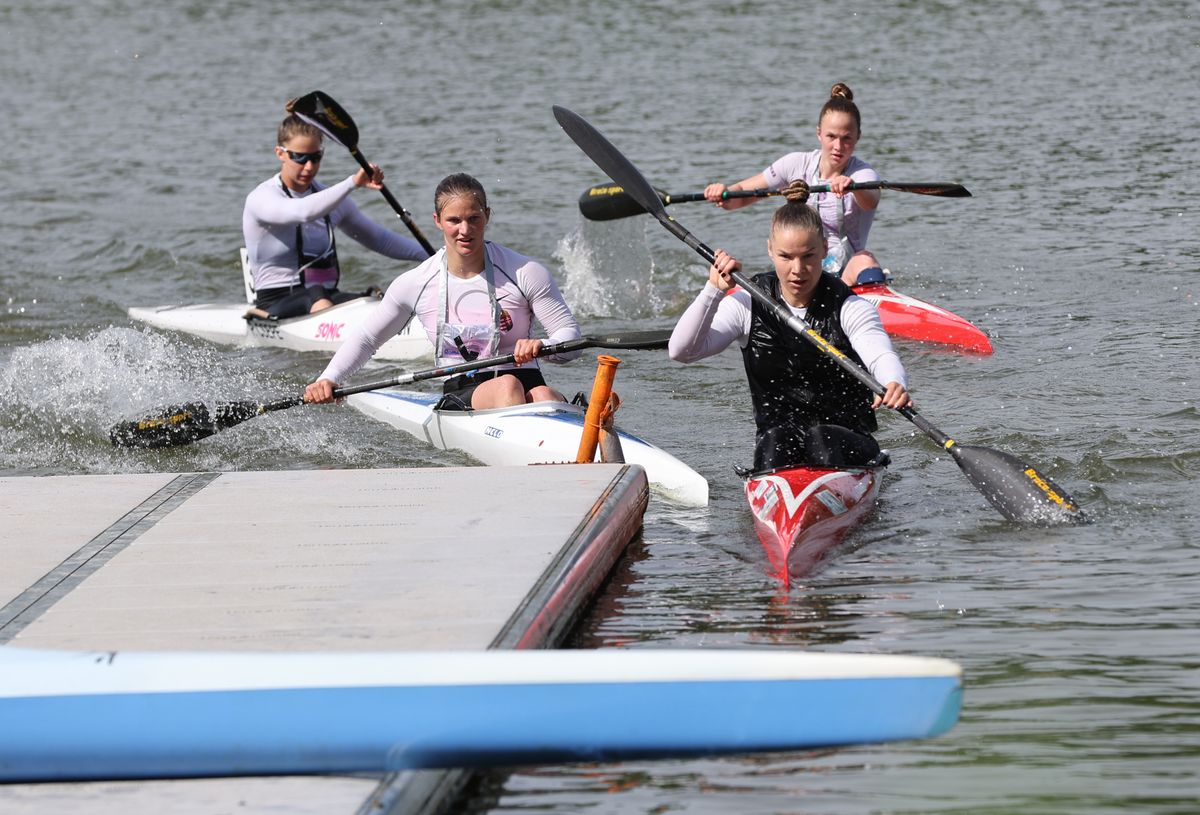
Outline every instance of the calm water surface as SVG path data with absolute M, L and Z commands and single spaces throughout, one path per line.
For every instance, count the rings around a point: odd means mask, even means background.
M 492 237 L 550 262 L 588 333 L 668 327 L 704 281 L 699 259 L 649 219 L 584 224 L 574 201 L 602 176 L 553 123 L 550 104 L 570 106 L 606 133 L 660 187 L 679 193 L 748 176 L 790 149 L 813 149 L 815 116 L 833 81 L 849 82 L 866 117 L 858 152 L 892 181 L 959 180 L 976 194 L 965 201 L 887 193 L 871 238 L 901 290 L 964 314 L 992 334 L 996 355 L 974 359 L 901 344 L 922 414 L 958 439 L 1027 455 L 1073 493 L 1096 520 L 1091 527 L 1032 531 L 1004 522 L 927 439 L 898 417 L 885 417 L 879 438 L 894 453 L 877 514 L 822 568 L 785 595 L 767 576 L 732 467 L 749 459 L 752 420 L 736 353 L 684 368 L 654 354 L 628 353 L 618 376 L 623 425 L 683 457 L 712 481 L 713 504 L 698 513 L 653 500 L 639 541 L 574 639 L 577 646 L 774 646 L 951 657 L 966 669 L 962 721 L 941 739 L 890 746 L 712 760 L 536 768 L 493 777 L 464 806 L 475 812 L 1011 813 L 1196 812 L 1200 798 L 1200 556 L 1195 498 L 1200 469 L 1197 176 L 1200 34 L 1195 3 L 947 2 L 786 6 L 767 2 L 622 3 L 410 2 L 404 4 L 37 2 L 0 4 L 0 59 L 7 95 L 0 276 L 0 471 L 3 475 L 453 465 L 466 458 L 429 450 L 346 408 L 268 415 L 190 448 L 135 454 L 110 448 L 105 430 L 128 412 L 181 398 L 260 398 L 293 392 L 324 367 L 321 358 L 268 350 L 235 351 L 136 327 L 124 315 L 128 306 L 239 299 L 240 210 L 245 194 L 276 166 L 270 149 L 284 99 L 320 87 L 353 112 L 363 153 L 386 168 L 390 189 L 427 227 L 433 185 L 452 170 L 477 174 L 493 198 Z M 680 204 L 673 214 L 702 239 L 762 266 L 770 203 L 733 213 Z M 343 241 L 348 279 L 384 283 L 403 270 Z M 582 362 L 551 373 L 564 391 L 587 389 L 592 369 Z M 352 159 L 334 146 L 322 169 L 327 182 L 352 172 Z M 380 197 L 360 191 L 355 199 L 376 219 L 399 226 Z

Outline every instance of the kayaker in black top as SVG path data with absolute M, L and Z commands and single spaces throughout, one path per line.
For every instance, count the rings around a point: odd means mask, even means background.
M 754 406 L 757 431 L 754 471 L 804 464 L 835 467 L 868 464 L 881 454 L 871 432 L 877 429 L 873 409 L 883 405 L 894 409 L 911 405 L 905 372 L 873 306 L 835 277 L 820 271 L 826 248 L 818 215 L 798 199 L 781 206 L 773 220 L 767 248 L 776 272 L 755 276 L 754 281 L 807 321 L 828 341 L 886 385 L 886 395 L 879 398 L 765 309 L 755 304 L 746 292 L 734 289 L 731 272 L 742 267 L 739 261 L 719 249 L 706 286 L 677 323 L 668 350 L 673 359 L 688 363 L 721 352 L 736 340 L 741 348 Z

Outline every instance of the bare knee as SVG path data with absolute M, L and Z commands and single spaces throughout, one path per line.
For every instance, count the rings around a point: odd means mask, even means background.
M 310 313 L 315 313 L 329 308 L 333 305 L 332 301 L 326 298 L 321 298 L 313 303 L 310 309 Z
M 842 273 L 842 280 L 848 285 L 854 285 L 857 281 L 860 273 L 865 269 L 882 266 L 876 258 L 870 251 L 862 250 L 851 257 Z
M 527 401 L 524 388 L 519 379 L 511 375 L 503 375 L 481 384 L 474 392 L 472 396 L 472 409 L 483 409 L 523 404 Z
M 564 395 L 549 386 L 534 386 L 528 391 L 529 402 L 550 401 L 566 402 Z

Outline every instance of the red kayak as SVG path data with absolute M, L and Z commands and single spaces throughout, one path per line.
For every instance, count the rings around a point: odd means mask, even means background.
M 994 351 L 986 334 L 970 322 L 953 313 L 934 305 L 895 291 L 882 281 L 853 286 L 855 293 L 871 302 L 878 310 L 885 329 L 892 336 L 924 342 L 952 346 L 965 352 L 988 355 Z
M 834 469 L 809 467 L 784 468 L 750 476 L 745 483 L 745 491 L 754 519 L 756 531 L 767 553 L 773 575 L 788 585 L 792 577 L 799 577 L 811 570 L 826 552 L 839 543 L 848 531 L 862 521 L 873 509 L 880 486 L 882 467 Z

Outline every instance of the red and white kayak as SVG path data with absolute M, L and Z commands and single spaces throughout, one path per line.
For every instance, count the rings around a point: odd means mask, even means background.
M 839 544 L 847 532 L 863 520 L 873 509 L 880 486 L 882 467 L 834 469 L 811 467 L 780 468 L 751 476 L 745 482 L 745 492 L 754 520 L 756 531 L 768 555 L 772 576 L 778 577 L 787 586 L 792 577 L 798 577 L 810 571 L 828 550 Z
M 993 351 L 992 344 L 985 333 L 967 320 L 947 310 L 896 291 L 885 282 L 876 282 L 852 286 L 854 292 L 876 306 L 887 333 L 895 337 L 949 346 L 965 352 L 989 356 Z

